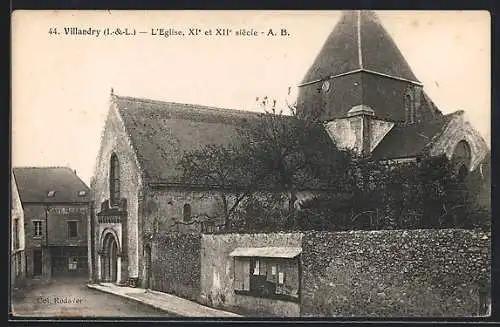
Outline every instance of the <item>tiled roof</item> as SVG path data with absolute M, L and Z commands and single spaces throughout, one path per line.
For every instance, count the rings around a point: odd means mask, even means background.
M 336 26 L 328 37 L 313 64 L 305 75 L 302 84 L 349 72 L 356 70 L 363 69 L 416 82 L 419 82 L 392 38 L 384 28 L 374 12 L 361 10 L 363 11 L 345 11 Z
M 117 106 L 131 139 L 139 161 L 148 178 L 152 181 L 159 182 L 180 182 L 181 173 L 178 164 L 184 153 L 210 144 L 227 145 L 237 136 L 237 126 L 243 126 L 251 119 L 258 117 L 258 113 L 240 110 L 216 108 L 198 105 L 175 103 L 128 97 L 114 95 L 113 101 Z
M 260 113 L 240 110 L 216 108 L 198 105 L 176 103 L 129 97 L 113 95 L 113 99 L 123 120 L 126 130 L 129 135 L 140 164 L 150 181 L 155 182 L 182 183 L 179 162 L 184 153 L 209 145 L 226 145 L 235 140 L 238 128 L 243 127 L 251 120 L 258 117 Z M 440 133 L 450 119 L 451 115 L 443 116 L 438 112 L 437 117 L 433 120 L 407 126 L 397 124 L 385 137 L 375 149 L 371 156 L 376 159 L 383 159 L 411 157 L 421 153 L 431 141 L 433 137 Z
M 422 154 L 433 141 L 433 138 L 441 134 L 441 133 L 454 116 L 453 112 L 452 114 L 442 116 L 434 120 L 408 125 L 400 124 L 396 124 L 393 128 L 382 140 L 372 153 L 372 158 L 376 160 L 414 157 L 420 154 Z
M 90 188 L 76 175 L 75 171 L 68 167 L 14 167 L 13 171 L 17 185 L 21 202 L 69 203 L 82 202 L 86 202 L 90 201 Z M 78 195 L 82 191 L 86 192 L 84 196 Z M 49 192 L 53 193 L 53 196 L 49 196 Z

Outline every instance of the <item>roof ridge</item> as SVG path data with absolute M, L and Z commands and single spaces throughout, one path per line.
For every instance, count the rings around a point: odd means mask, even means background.
M 12 166 L 12 169 L 68 169 L 72 171 L 74 171 L 74 169 L 68 166 Z
M 175 105 L 188 107 L 190 109 L 203 109 L 217 111 L 232 112 L 240 114 L 251 114 L 257 115 L 261 113 L 259 112 L 251 111 L 242 109 L 230 108 L 210 106 L 201 104 L 189 103 L 176 102 L 163 100 L 159 100 L 139 97 L 125 96 L 118 95 L 114 94 L 113 96 L 118 99 L 122 99 L 131 101 L 135 101 L 144 103 L 170 105 Z
M 445 117 L 448 117 L 464 115 L 465 113 L 465 111 L 460 109 L 455 111 L 454 111 L 447 114 L 442 115 Z

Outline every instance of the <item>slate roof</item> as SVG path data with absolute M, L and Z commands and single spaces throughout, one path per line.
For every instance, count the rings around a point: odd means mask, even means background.
M 416 77 L 392 38 L 382 25 L 376 14 L 372 11 L 354 11 L 344 11 L 342 16 L 327 39 L 312 65 L 301 82 L 305 83 L 320 80 L 330 76 L 342 74 L 361 69 L 372 71 L 420 83 Z
M 113 95 L 113 101 L 117 106 L 124 123 L 126 129 L 129 134 L 140 164 L 149 179 L 154 182 L 180 183 L 181 172 L 178 163 L 184 153 L 212 144 L 227 145 L 237 136 L 237 128 L 246 124 L 249 119 L 256 119 L 259 113 L 240 110 L 217 108 L 199 105 L 187 104 L 160 101 Z
M 71 168 L 67 167 L 14 167 L 13 170 L 21 202 L 65 203 L 90 202 L 90 189 L 76 174 Z M 53 198 L 48 196 L 49 191 L 55 191 Z M 86 191 L 86 196 L 79 196 L 80 191 Z
M 388 159 L 405 158 L 414 157 L 423 153 L 434 140 L 435 137 L 439 136 L 449 122 L 454 117 L 455 113 L 451 113 L 440 117 L 430 121 L 425 121 L 410 125 L 396 124 L 377 146 L 372 153 L 372 158 L 377 160 Z

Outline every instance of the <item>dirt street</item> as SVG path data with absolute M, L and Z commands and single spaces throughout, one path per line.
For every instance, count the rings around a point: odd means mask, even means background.
M 12 300 L 12 311 L 14 316 L 31 317 L 140 317 L 172 317 L 172 315 L 140 303 L 109 294 L 87 288 L 86 284 L 87 279 L 66 278 L 54 280 L 48 284 L 32 286 L 21 292 Z

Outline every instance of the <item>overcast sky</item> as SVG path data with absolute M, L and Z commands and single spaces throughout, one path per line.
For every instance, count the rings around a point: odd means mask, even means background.
M 14 12 L 12 30 L 13 53 L 12 166 L 71 166 L 87 184 L 91 178 L 107 111 L 111 86 L 116 94 L 177 102 L 192 103 L 256 111 L 255 97 L 265 95 L 284 100 L 288 87 L 299 83 L 341 15 L 338 11 L 290 12 L 239 11 L 235 12 L 191 12 L 44 11 L 44 12 Z M 426 91 L 444 114 L 463 109 L 472 123 L 490 144 L 490 17 L 487 11 L 436 12 L 422 11 L 385 12 L 378 11 L 379 18 L 407 60 Z M 271 37 L 200 36 L 168 37 L 150 35 L 152 28 L 172 28 L 186 31 L 190 28 L 213 29 L 227 27 L 235 31 L 242 28 L 268 32 L 269 27 L 277 31 L 284 27 L 290 35 Z M 133 36 L 102 37 L 104 27 L 134 28 L 148 33 Z M 64 27 L 75 27 L 101 29 L 100 37 L 64 35 Z M 49 34 L 49 28 L 57 28 L 59 35 Z

